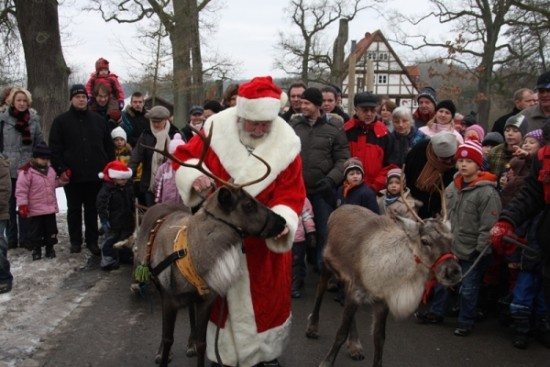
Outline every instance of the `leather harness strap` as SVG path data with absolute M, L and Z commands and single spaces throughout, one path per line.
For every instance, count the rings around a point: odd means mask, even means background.
M 188 250 L 187 231 L 187 226 L 182 226 L 177 235 L 174 241 L 174 253 L 182 252 L 185 254 L 176 260 L 176 265 L 182 274 L 197 290 L 200 296 L 210 293 L 210 290 L 206 283 L 198 273 L 194 265 L 190 254 Z

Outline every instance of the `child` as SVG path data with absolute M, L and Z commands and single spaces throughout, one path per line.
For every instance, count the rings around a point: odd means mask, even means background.
M 111 92 L 113 99 L 117 101 L 120 111 L 124 106 L 124 91 L 120 83 L 116 74 L 110 73 L 109 66 L 109 62 L 103 58 L 99 58 L 95 64 L 95 72 L 91 73 L 86 85 L 86 91 L 90 100 L 90 104 L 94 102 L 93 93 L 97 84 L 101 84 L 106 85 Z
M 21 167 L 18 172 L 18 177 L 16 183 L 16 202 L 18 207 L 19 215 L 24 218 L 29 218 L 29 240 L 33 249 L 32 256 L 33 261 L 41 259 L 42 255 L 41 247 L 45 245 L 45 258 L 52 258 L 57 257 L 53 246 L 58 243 L 57 236 L 56 214 L 58 211 L 57 199 L 55 189 L 69 182 L 57 177 L 56 173 L 50 165 L 51 152 L 45 142 L 41 142 L 34 147 L 31 160 Z
M 155 176 L 154 190 L 155 194 L 155 203 L 161 203 L 170 202 L 176 204 L 183 204 L 182 199 L 177 190 L 175 178 L 175 172 L 172 166 L 172 160 L 168 160 L 159 167 Z M 168 147 L 169 153 L 173 154 L 178 146 L 185 144 L 180 133 L 176 133 L 170 142 Z
M 107 164 L 104 169 L 98 176 L 104 181 L 96 199 L 96 204 L 98 213 L 102 227 L 106 230 L 105 239 L 101 251 L 101 261 L 100 265 L 102 269 L 107 271 L 119 268 L 119 260 L 131 261 L 132 254 L 130 250 L 125 248 L 118 251 L 112 247 L 114 244 L 131 236 L 134 229 L 134 197 L 131 182 L 128 181 L 132 176 L 132 170 L 123 163 L 115 160 Z
M 127 135 L 125 131 L 122 127 L 117 127 L 111 131 L 111 136 L 115 149 L 115 159 L 127 165 L 129 163 L 132 151 L 132 147 L 127 143 Z
M 459 146 L 455 156 L 458 170 L 453 182 L 446 189 L 450 222 L 452 227 L 453 239 L 452 250 L 458 259 L 464 275 L 471 268 L 475 260 L 482 254 L 482 258 L 462 282 L 459 291 L 459 305 L 458 326 L 454 331 L 455 336 L 468 336 L 473 329 L 480 286 L 486 269 L 490 262 L 489 231 L 497 219 L 501 209 L 500 199 L 496 187 L 496 178 L 493 174 L 481 170 L 483 159 L 481 145 L 476 140 L 470 140 Z M 417 320 L 421 323 L 439 323 L 443 321 L 445 310 L 449 297 L 449 291 L 441 285 L 437 285 L 429 313 L 416 313 Z
M 519 147 L 523 138 L 527 132 L 527 121 L 525 121 L 525 116 L 519 114 L 511 117 L 507 120 L 505 126 L 504 141 L 505 142 L 495 147 L 488 153 L 487 158 L 491 172 L 499 179 L 504 172 L 506 165 L 514 157 L 514 153 Z
M 482 142 L 482 149 L 484 156 L 487 156 L 490 151 L 495 147 L 503 143 L 505 141 L 504 140 L 501 134 L 497 132 L 488 132 Z
M 306 197 L 301 215 L 300 216 L 300 222 L 296 231 L 292 251 L 293 255 L 292 270 L 292 279 L 291 294 L 292 298 L 300 298 L 301 294 L 300 290 L 304 284 L 304 279 L 306 275 L 306 265 L 305 261 L 306 249 L 306 245 L 311 248 L 315 248 L 316 242 L 316 236 L 313 209 L 311 203 Z
M 483 127 L 477 124 L 470 125 L 472 126 L 467 127 L 464 133 L 464 140 L 476 140 L 480 142 L 484 141 L 485 133 Z
M 422 204 L 421 202 L 414 199 L 410 194 L 410 190 L 406 187 L 402 181 L 402 176 L 403 177 L 401 168 L 396 168 L 388 171 L 386 189 L 380 190 L 380 195 L 377 200 L 381 216 L 385 214 L 394 217 L 399 216 L 408 218 L 412 220 L 417 220 L 413 213 L 411 213 L 401 196 L 401 192 L 403 191 L 403 196 L 411 208 L 416 211 Z
M 363 181 L 364 171 L 361 161 L 356 157 L 352 157 L 344 163 L 344 183 L 338 188 L 337 195 L 337 206 L 340 206 L 344 204 L 350 204 L 359 205 L 369 209 L 379 215 L 379 208 L 374 191 L 367 186 Z

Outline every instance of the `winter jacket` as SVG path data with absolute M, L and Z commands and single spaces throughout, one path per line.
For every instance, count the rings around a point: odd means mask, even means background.
M 299 113 L 300 112 L 293 111 L 295 110 L 291 107 L 289 107 L 289 109 L 283 113 L 282 112 L 279 116 L 285 120 L 287 122 L 289 122 L 291 120 L 292 116 Z
M 95 112 L 100 115 L 104 119 L 110 133 L 114 128 L 118 127 L 119 123 L 120 117 L 112 117 L 118 115 L 120 116 L 120 112 L 118 104 L 114 99 L 110 98 L 108 102 L 105 106 L 101 106 L 95 101 L 91 103 L 88 107 L 89 110 Z
M 294 242 L 302 242 L 306 241 L 306 234 L 308 234 L 316 231 L 314 220 L 314 215 L 312 206 L 310 201 L 306 198 L 304 203 L 304 207 L 301 213 L 299 220 L 298 226 L 294 238 Z
M 183 204 L 182 199 L 178 192 L 176 185 L 175 172 L 172 168 L 172 161 L 166 161 L 159 167 L 155 176 L 155 186 L 154 184 L 155 202 L 158 203 L 163 203 L 168 202 L 178 204 Z
M 41 172 L 32 166 L 30 162 L 20 169 L 17 177 L 15 194 L 17 206 L 27 205 L 29 209 L 29 217 L 58 213 L 58 208 L 57 199 L 55 189 L 67 183 L 60 180 L 53 168 L 48 167 L 47 174 Z
M 303 169 L 303 175 L 308 195 L 314 193 L 317 182 L 326 177 L 330 178 L 335 186 L 339 185 L 343 180 L 343 164 L 350 156 L 348 146 L 341 122 L 340 118 L 329 114 L 322 114 L 312 127 L 303 115 L 294 115 L 289 123 L 301 141 L 301 154 Z
M 114 99 L 120 102 L 124 102 L 125 96 L 124 91 L 120 83 L 116 74 L 110 73 L 104 76 L 100 76 L 97 72 L 92 72 L 86 84 L 85 88 L 89 98 L 92 98 L 94 89 L 96 85 L 101 84 L 105 85 L 111 91 L 111 95 L 115 98 Z
M 344 128 L 349 145 L 351 156 L 359 158 L 363 164 L 364 170 L 364 182 L 377 192 L 385 187 L 387 171 L 394 167 L 389 167 L 391 154 L 393 150 L 393 139 L 384 123 L 380 121 L 376 121 L 368 125 L 354 117 L 345 123 Z
M 136 175 L 138 164 L 142 163 L 142 172 L 140 184 L 140 192 L 144 193 L 148 191 L 152 174 L 151 169 L 153 153 L 154 153 L 151 149 L 145 148 L 143 145 L 154 147 L 156 144 L 156 138 L 149 127 L 143 131 L 137 142 L 136 146 L 133 150 L 129 166 Z M 171 140 L 176 133 L 181 133 L 174 125 L 170 124 L 168 134 Z
M 497 181 L 501 176 L 505 172 L 506 166 L 511 160 L 514 157 L 512 151 L 508 151 L 506 148 L 506 142 L 498 145 L 491 149 L 487 156 L 487 162 L 489 167 L 489 171 L 497 177 Z
M 403 135 L 399 134 L 395 131 L 390 134 L 393 139 L 393 151 L 391 152 L 391 156 L 390 161 L 400 167 L 405 163 L 406 156 L 410 150 L 418 143 L 423 140 L 429 139 L 427 136 L 415 127 L 411 125 L 411 129 L 408 135 Z
M 112 230 L 132 230 L 135 224 L 134 213 L 134 196 L 132 184 L 129 180 L 124 186 L 116 185 L 114 182 L 108 181 L 103 183 L 96 199 L 96 205 L 99 218 L 102 223 L 108 221 Z
M 335 114 L 341 117 L 344 123 L 350 119 L 350 116 L 339 106 L 337 106 L 329 113 L 334 114 Z
M 10 216 L 9 215 L 9 201 L 11 194 L 10 164 L 9 163 L 2 153 L 0 153 L 0 220 L 8 220 Z
M 377 200 L 379 209 L 381 215 L 387 215 L 403 217 L 408 218 L 412 220 L 416 220 L 415 216 L 410 211 L 405 203 L 401 197 L 400 197 L 394 202 L 388 205 L 385 200 L 387 196 L 387 191 L 388 190 L 384 189 L 380 191 L 381 196 L 378 196 Z M 406 187 L 403 195 L 405 199 L 409 205 L 412 209 L 418 211 L 418 208 L 422 206 L 422 203 L 419 201 L 414 199 L 410 194 L 410 189 Z
M 521 111 L 521 114 L 525 116 L 525 120 L 528 125 L 527 132 L 530 132 L 534 130 L 541 129 L 545 124 L 550 123 L 550 115 L 545 115 L 540 106 L 541 105 L 537 105 L 529 107 Z
M 71 183 L 94 182 L 99 180 L 98 173 L 102 171 L 106 164 L 114 159 L 114 146 L 104 121 L 99 114 L 86 110 L 82 111 L 71 106 L 69 110 L 55 118 L 52 125 L 49 138 L 49 145 L 52 152 L 52 166 L 59 175 L 68 169 L 72 171 Z
M 451 224 L 453 237 L 453 243 L 452 248 L 455 255 L 462 260 L 471 260 L 472 254 L 476 251 L 481 252 L 486 246 L 490 246 L 490 230 L 496 222 L 501 210 L 501 205 L 500 198 L 496 189 L 496 178 L 492 173 L 482 171 L 474 181 L 468 184 L 464 183 L 462 177 L 458 173 L 455 177 L 453 182 L 447 187 L 445 192 L 447 201 L 448 213 Z M 490 249 L 485 253 L 490 253 Z
M 138 139 L 143 131 L 149 127 L 149 120 L 145 116 L 146 111 L 144 107 L 142 112 L 134 110 L 131 106 L 127 106 L 122 112 L 121 117 L 122 121 L 120 125 L 125 131 L 127 135 L 127 142 L 133 147 L 135 147 Z
M 512 111 L 498 118 L 494 123 L 491 132 L 496 132 L 500 133 L 504 138 L 504 128 L 505 124 L 508 119 L 509 118 L 521 112 L 517 107 L 514 107 Z
M 43 141 L 43 135 L 41 130 L 40 119 L 39 115 L 32 109 L 29 110 L 30 114 L 29 124 L 30 134 L 32 140 L 32 144 L 28 145 L 22 145 L 22 134 L 15 129 L 16 119 L 9 114 L 9 108 L 0 114 L 0 135 L 2 135 L 0 139 L 3 141 L 3 151 L 2 151 L 10 163 L 10 172 L 11 178 L 15 179 L 17 176 L 17 170 L 28 161 L 32 156 L 32 151 L 34 146 Z
M 370 187 L 363 183 L 350 189 L 345 197 L 343 193 L 343 186 L 339 186 L 337 193 L 337 203 L 336 203 L 338 207 L 342 205 L 347 204 L 358 205 L 369 209 L 377 214 L 380 213 L 378 204 L 376 199 L 376 195 Z

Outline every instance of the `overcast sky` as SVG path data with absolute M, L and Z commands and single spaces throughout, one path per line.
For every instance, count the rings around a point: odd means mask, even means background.
M 219 54 L 229 57 L 240 65 L 238 78 L 247 78 L 258 75 L 267 75 L 282 76 L 282 72 L 273 69 L 273 62 L 276 52 L 275 47 L 278 37 L 278 32 L 291 29 L 291 25 L 283 10 L 288 4 L 289 0 L 255 1 L 247 0 L 212 0 L 215 5 L 219 4 L 219 10 L 213 15 L 218 30 L 205 39 L 206 48 L 203 53 L 207 54 L 217 50 Z M 127 81 L 132 73 L 130 65 L 134 64 L 122 49 L 121 44 L 130 50 L 135 49 L 138 25 L 132 24 L 104 23 L 99 13 L 82 11 L 83 6 L 90 2 L 78 0 L 67 0 L 60 6 L 60 19 L 65 58 L 69 66 L 79 70 L 78 76 L 85 77 L 94 70 L 94 63 L 97 58 L 104 57 L 110 61 L 111 71 L 117 73 L 123 81 Z M 380 28 L 388 37 L 391 32 L 390 25 L 381 17 L 373 11 L 366 10 L 359 14 L 350 24 L 349 39 L 361 40 L 365 32 L 372 32 Z M 415 14 L 428 8 L 428 0 L 389 0 L 386 6 L 388 10 L 397 9 L 408 14 Z M 394 45 L 401 59 L 407 64 L 422 55 Z M 442 36 L 442 27 L 434 21 L 422 31 Z M 331 44 L 337 32 L 337 21 L 325 34 L 327 44 Z

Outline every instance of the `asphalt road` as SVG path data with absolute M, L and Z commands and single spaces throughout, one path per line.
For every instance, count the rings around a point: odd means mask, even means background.
M 22 363 L 22 367 L 41 366 L 61 367 L 66 366 L 153 366 L 161 334 L 161 311 L 158 297 L 154 295 L 152 304 L 143 299 L 132 296 L 129 291 L 130 268 L 124 267 L 110 273 L 102 274 L 88 300 L 65 321 L 30 359 Z M 534 341 L 528 350 L 522 351 L 511 347 L 509 331 L 492 319 L 480 323 L 473 334 L 465 338 L 453 336 L 456 319 L 449 319 L 442 325 L 416 325 L 412 319 L 397 322 L 391 319 L 388 323 L 384 360 L 384 366 L 515 366 L 550 366 L 550 351 Z M 308 340 L 304 334 L 306 319 L 312 305 L 315 276 L 309 276 L 305 295 L 293 302 L 293 325 L 290 343 L 280 361 L 283 366 L 318 366 L 331 345 L 341 317 L 342 307 L 332 300 L 332 293 L 325 301 L 321 310 L 320 339 Z M 361 339 L 367 355 L 366 360 L 361 362 L 351 361 L 343 347 L 336 361 L 336 366 L 350 367 L 371 365 L 372 351 L 370 336 L 370 312 L 366 305 L 358 314 L 358 325 Z M 196 360 L 185 357 L 185 346 L 188 334 L 187 310 L 182 310 L 177 321 L 171 366 L 195 366 Z M 99 271 L 82 273 L 82 277 L 97 279 Z M 73 278 L 67 287 L 79 287 L 83 284 Z

